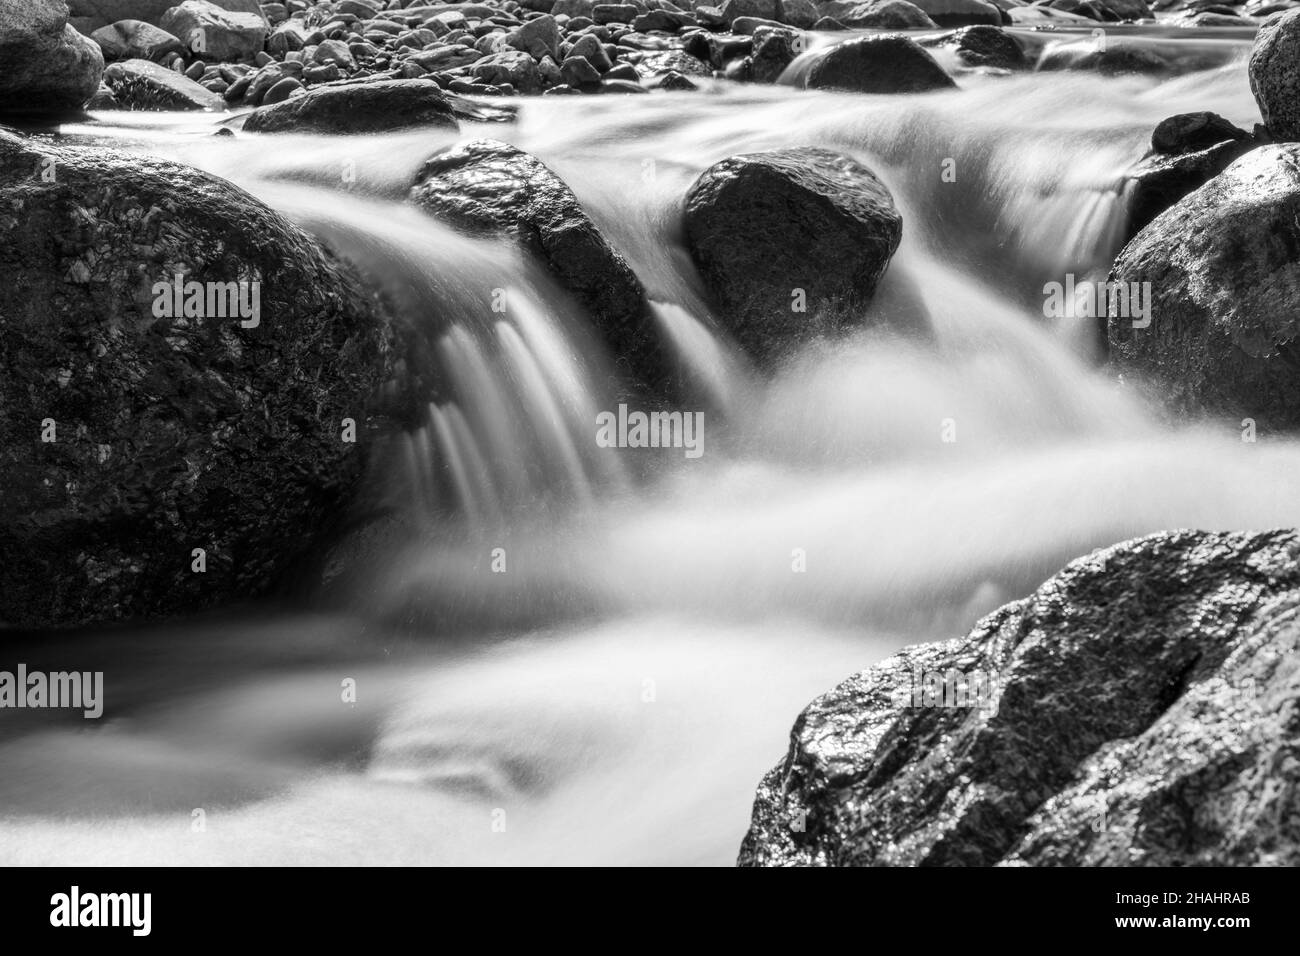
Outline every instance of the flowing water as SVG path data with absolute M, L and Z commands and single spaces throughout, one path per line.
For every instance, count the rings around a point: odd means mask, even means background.
M 621 391 L 579 308 L 510 246 L 455 234 L 400 201 L 420 161 L 456 136 L 426 131 L 354 139 L 212 137 L 212 117 L 109 114 L 66 133 L 183 160 L 231 179 L 322 237 L 387 290 L 402 315 L 430 344 L 424 375 L 435 384 L 419 422 L 383 441 L 365 500 L 396 515 L 381 553 L 306 607 L 257 606 L 181 624 L 18 642 L 6 656 L 35 668 L 106 671 L 107 713 L 98 723 L 23 711 L 0 727 L 0 861 L 27 863 L 731 863 L 745 829 L 755 782 L 782 755 L 793 718 L 812 696 L 908 643 L 959 637 L 983 614 L 1030 591 L 1074 556 L 1129 537 L 1170 527 L 1261 528 L 1300 523 L 1300 448 L 1282 439 L 1243 443 L 1235 421 L 1168 426 L 1131 390 L 1096 372 L 1089 330 L 1043 319 L 1043 283 L 1103 271 L 1118 248 L 1126 200 L 1122 178 L 1164 116 L 1208 108 L 1247 128 L 1259 120 L 1243 69 L 1249 39 L 1211 33 L 1175 40 L 1156 29 L 1136 39 L 1182 55 L 1188 72 L 1169 80 L 1070 73 L 960 77 L 960 92 L 882 98 L 724 85 L 694 94 L 524 100 L 517 123 L 463 130 L 508 141 L 537 155 L 566 180 L 648 289 L 661 332 L 686 365 L 705 423 L 700 458 L 671 449 L 633 456 L 594 443 L 596 413 L 614 408 Z M 929 338 L 893 336 L 874 325 L 846 341 L 811 343 L 770 378 L 757 376 L 714 324 L 682 242 L 680 199 L 702 169 L 729 154 L 794 145 L 821 145 L 855 154 L 887 181 L 905 218 L 904 240 L 868 317 L 924 318 Z

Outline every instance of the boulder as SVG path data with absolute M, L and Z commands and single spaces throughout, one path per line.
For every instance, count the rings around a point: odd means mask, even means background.
M 554 61 L 560 58 L 559 52 L 560 36 L 559 29 L 553 16 L 544 15 L 526 21 L 516 29 L 506 34 L 506 43 L 513 48 L 528 53 L 535 61 L 549 55 Z
M 721 18 L 729 26 L 738 18 L 745 17 L 762 19 L 779 22 L 781 14 L 781 0 L 724 0 L 720 7 Z
M 811 29 L 820 16 L 816 5 L 810 0 L 782 0 L 778 19 L 783 23 L 804 30 Z
M 442 90 L 434 81 L 426 79 L 376 81 L 345 85 L 319 87 L 285 102 L 260 108 L 248 116 L 244 126 L 245 131 L 263 133 L 300 132 L 323 134 L 342 134 L 380 132 L 423 126 L 458 130 L 457 105 L 459 98 Z
M 1127 176 L 1132 184 L 1126 240 L 1133 236 L 1159 214 L 1219 173 L 1240 156 L 1259 145 L 1249 133 L 1236 127 L 1218 114 L 1209 111 L 1172 116 L 1158 124 L 1152 136 L 1151 149 Z
M 1045 6 L 1065 12 L 1080 15 L 1099 22 L 1120 22 L 1154 18 L 1154 14 L 1144 0 L 1053 0 Z
M 80 110 L 99 88 L 105 60 L 98 45 L 68 24 L 68 9 L 64 0 L 6 0 L 0 8 L 0 115 L 55 116 Z
M 983 67 L 1011 70 L 1029 69 L 1030 63 L 1020 42 L 1012 35 L 997 27 L 986 25 L 979 25 L 963 28 L 938 38 L 932 44 L 953 49 L 962 63 L 972 68 Z
M 539 91 L 541 87 L 541 79 L 536 60 L 527 53 L 516 50 L 504 50 L 481 58 L 468 67 L 470 75 L 481 82 L 495 85 L 510 84 L 517 91 L 523 93 L 531 93 Z
M 1047 48 L 1038 61 L 1037 69 L 1041 71 L 1062 70 L 1094 71 L 1106 75 L 1140 74 L 1159 76 L 1173 73 L 1173 66 L 1154 49 L 1146 46 L 1111 42 L 1101 49 L 1093 41 L 1072 41 L 1055 44 Z
M 0 418 L 0 553 L 0 621 L 27 628 L 70 627 L 109 621 L 159 619 L 252 598 L 276 587 L 290 567 L 312 554 L 341 513 L 362 471 L 370 398 L 388 376 L 389 330 L 367 295 L 317 243 L 279 214 L 231 184 L 196 168 L 96 146 L 40 144 L 0 133 L 0 272 L 12 280 L 0 287 Z M 173 289 L 178 273 L 203 291 L 184 290 L 179 311 Z M 345 418 L 357 422 L 358 444 L 342 441 Z
M 1297 761 L 1300 633 L 1290 622 L 1300 608 L 1300 538 L 1294 531 L 1242 534 L 1181 531 L 1162 533 L 1111 547 L 1075 561 L 1029 596 L 985 617 L 966 638 L 912 647 L 850 678 L 811 703 L 795 720 L 786 757 L 760 783 L 738 863 L 747 866 L 907 866 L 1235 867 L 1300 865 L 1294 822 L 1300 815 L 1300 765 Z
M 70 16 L 76 20 L 79 29 L 86 33 L 123 20 L 137 20 L 160 26 L 164 14 L 177 5 L 180 0 L 68 0 Z M 261 16 L 261 4 L 256 0 L 207 0 L 212 4 L 227 11 Z
M 104 81 L 117 103 L 117 108 L 128 110 L 157 111 L 181 111 L 192 110 L 225 111 L 226 105 L 222 97 L 181 74 L 148 60 L 136 59 L 112 64 L 105 70 Z
M 560 284 L 586 309 L 625 379 L 637 390 L 658 392 L 673 387 L 673 377 L 651 318 L 644 290 L 627 262 L 607 241 L 566 184 L 538 159 L 503 142 L 476 140 L 436 153 L 421 167 L 409 196 L 413 203 L 436 218 L 469 235 L 509 237 L 546 266 Z
M 1124 247 L 1111 269 L 1111 282 L 1152 284 L 1150 326 L 1134 328 L 1132 319 L 1111 319 L 1109 330 L 1111 361 L 1117 370 L 1152 385 L 1173 410 L 1182 414 L 1204 412 L 1256 419 L 1260 429 L 1278 430 L 1300 428 L 1300 261 L 1294 251 L 1300 247 L 1300 144 L 1280 144 L 1255 148 L 1153 220 Z
M 938 25 L 920 8 L 907 0 L 870 0 L 866 2 L 853 2 L 849 0 L 832 0 L 821 5 L 820 12 L 825 16 L 831 17 L 846 27 L 857 29 L 933 29 Z
M 1250 85 L 1266 127 L 1275 138 L 1289 142 L 1300 140 L 1300 7 L 1284 13 L 1264 25 L 1258 33 L 1249 59 L 1248 70 Z
M 185 47 L 176 37 L 159 27 L 137 20 L 123 20 L 95 31 L 90 36 L 99 46 L 106 61 L 141 59 L 158 62 L 169 56 L 185 54 Z
M 691 255 L 717 305 L 723 324 L 749 353 L 764 362 L 778 357 L 788 346 L 818 334 L 836 331 L 858 322 L 902 237 L 902 220 L 885 185 L 869 169 L 846 155 L 819 148 L 793 148 L 730 157 L 704 170 L 685 198 L 685 228 Z
M 1001 12 L 995 5 L 977 0 L 912 0 L 912 2 L 928 15 L 935 23 L 942 27 L 957 27 L 981 24 L 1000 25 L 1003 21 Z
M 753 51 L 750 63 L 750 77 L 754 82 L 767 83 L 775 83 L 786 69 L 798 56 L 802 49 L 802 38 L 796 31 L 780 27 L 761 27 L 755 31 Z
M 830 49 L 815 62 L 807 74 L 805 82 L 808 88 L 831 89 L 867 93 L 913 93 L 955 88 L 956 84 L 931 55 L 910 38 L 893 35 L 864 37 L 844 42 Z
M 196 56 L 210 62 L 252 62 L 263 50 L 268 32 L 267 23 L 260 13 L 255 14 L 228 11 L 207 0 L 185 0 L 167 11 L 160 19 L 160 26 L 177 37 Z

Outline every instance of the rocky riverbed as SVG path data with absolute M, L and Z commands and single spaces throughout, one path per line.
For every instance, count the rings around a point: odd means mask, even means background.
M 853 409 L 807 408 L 790 398 L 809 362 L 856 349 L 956 367 L 955 376 L 1004 376 L 1008 354 L 1029 354 L 976 430 L 1001 416 L 1045 414 L 1059 432 L 1085 413 L 1065 399 L 1027 400 L 1024 382 L 1061 374 L 1097 408 L 1119 395 L 1170 430 L 1225 422 L 1247 442 L 1292 440 L 1300 427 L 1300 111 L 1300 4 L 1050 0 L 727 0 L 719 6 L 659 0 L 402 3 L 397 0 L 17 0 L 0 8 L 0 270 L 9 280 L 0 291 L 0 623 L 32 633 L 167 621 L 269 601 L 383 604 L 383 627 L 449 620 L 483 558 L 411 598 L 429 560 L 406 556 L 455 536 L 529 533 L 563 504 L 633 500 L 667 472 L 641 452 L 603 459 L 584 442 L 599 401 L 725 423 L 727 452 L 769 440 L 752 420 L 774 414 L 783 440 L 812 462 L 891 464 L 916 411 L 875 390 L 871 430 L 842 435 L 832 421 Z M 786 759 L 762 780 L 740 858 L 747 865 L 1292 864 L 1296 861 L 1293 687 L 1295 534 L 1169 531 L 1086 556 L 961 639 L 912 648 L 836 686 L 798 717 Z M 1071 76 L 1120 85 L 1138 99 L 1172 87 L 1181 111 L 1141 121 L 1146 146 L 1096 177 L 1095 243 L 1062 252 L 1095 308 L 1075 311 L 1084 371 L 992 320 L 984 333 L 946 311 L 944 270 L 968 269 L 985 287 L 960 286 L 973 303 L 1018 267 L 1032 273 L 1054 250 L 979 235 L 943 242 L 997 203 L 1028 233 L 1052 208 L 1026 215 L 1008 199 L 1036 191 L 993 164 L 979 198 L 917 201 L 917 177 L 941 192 L 975 165 L 961 139 L 924 149 L 924 128 L 1002 84 L 1037 109 L 1030 83 L 1068 83 Z M 635 160 L 649 216 L 619 215 L 627 178 L 577 182 L 572 153 L 552 162 L 534 117 L 562 124 L 566 109 L 605 111 L 609 127 L 651 143 L 675 113 L 724 109 L 743 103 L 684 158 Z M 554 614 L 596 615 L 609 595 L 565 577 L 604 574 L 584 558 L 547 552 L 520 591 L 489 601 L 491 628 Z M 995 587 L 964 568 L 907 593 L 960 621 L 1020 594 L 1037 552 Z M 815 137 L 745 129 L 746 149 L 731 147 L 751 108 L 796 126 L 801 101 L 836 114 Z M 939 386 L 923 399 L 926 435 L 955 446 L 970 425 Z M 1249 87 L 1256 111 L 1226 117 L 1188 94 L 1204 78 Z M 202 144 L 254 166 L 293 156 L 277 175 L 244 178 L 208 169 Z M 854 148 L 862 103 L 899 127 L 889 148 Z M 165 138 L 163 121 L 188 124 L 182 158 L 155 155 L 120 130 Z M 959 363 L 986 331 L 1006 348 L 981 353 L 979 375 Z M 323 211 L 294 195 L 305 181 L 333 191 Z M 552 542 L 588 533 L 585 519 L 549 526 Z M 796 532 L 777 564 L 806 560 Z M 644 123 L 618 126 L 618 110 L 646 109 Z M 1082 137 L 1059 165 L 1088 162 Z M 1069 557 L 1099 542 L 1080 534 Z

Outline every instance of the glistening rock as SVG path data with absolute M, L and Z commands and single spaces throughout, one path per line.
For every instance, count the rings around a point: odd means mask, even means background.
M 786 759 L 762 780 L 738 861 L 743 865 L 904 865 L 1235 866 L 1300 864 L 1300 763 L 1294 755 L 1300 734 L 1300 623 L 1300 537 L 1294 531 L 1225 534 L 1183 531 L 1163 533 L 1112 547 L 1074 562 L 1031 595 L 988 616 L 964 639 L 910 648 L 847 680 L 808 706 L 795 723 Z M 925 687 L 942 687 L 940 696 L 913 693 L 919 675 Z

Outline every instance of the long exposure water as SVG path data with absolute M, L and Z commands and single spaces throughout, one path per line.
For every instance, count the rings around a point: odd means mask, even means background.
M 396 517 L 379 556 L 306 604 L 259 606 L 185 623 L 42 639 L 19 651 L 31 667 L 105 670 L 109 715 L 97 723 L 27 711 L 0 737 L 0 861 L 11 863 L 731 863 L 745 829 L 755 782 L 781 757 L 794 716 L 817 693 L 906 644 L 961 636 L 982 614 L 1026 594 L 1075 556 L 1129 537 L 1166 528 L 1263 528 L 1300 523 L 1300 447 L 1280 439 L 1243 443 L 1238 421 L 1166 426 L 1133 387 L 1098 370 L 1090 330 L 1043 318 L 1043 283 L 1104 272 L 1123 240 L 1124 176 L 1163 117 L 1210 109 L 1247 128 L 1259 120 L 1243 68 L 1250 37 L 1225 30 L 1180 40 L 1153 29 L 1134 39 L 1184 56 L 1187 72 L 1170 79 L 1059 72 L 1003 77 L 962 74 L 958 91 L 891 98 L 719 84 L 700 93 L 528 99 L 514 123 L 356 138 L 215 136 L 212 115 L 108 114 L 63 132 L 182 160 L 230 179 L 317 234 L 389 292 L 405 320 L 428 333 L 438 391 L 418 426 L 384 439 L 367 490 Z M 888 183 L 904 216 L 904 241 L 859 335 L 809 346 L 769 377 L 756 374 L 714 324 L 683 243 L 681 197 L 704 167 L 737 152 L 817 144 L 857 155 Z M 461 237 L 401 201 L 418 166 L 436 149 L 476 135 L 506 140 L 538 156 L 568 183 L 647 288 L 663 335 L 686 365 L 705 414 L 703 455 L 690 459 L 674 448 L 631 462 L 594 442 L 596 412 L 613 408 L 620 391 L 582 313 L 548 278 L 506 244 Z M 891 335 L 874 321 L 891 310 L 925 320 L 928 337 Z M 1037 43 L 1087 43 L 1086 35 L 1037 36 Z

